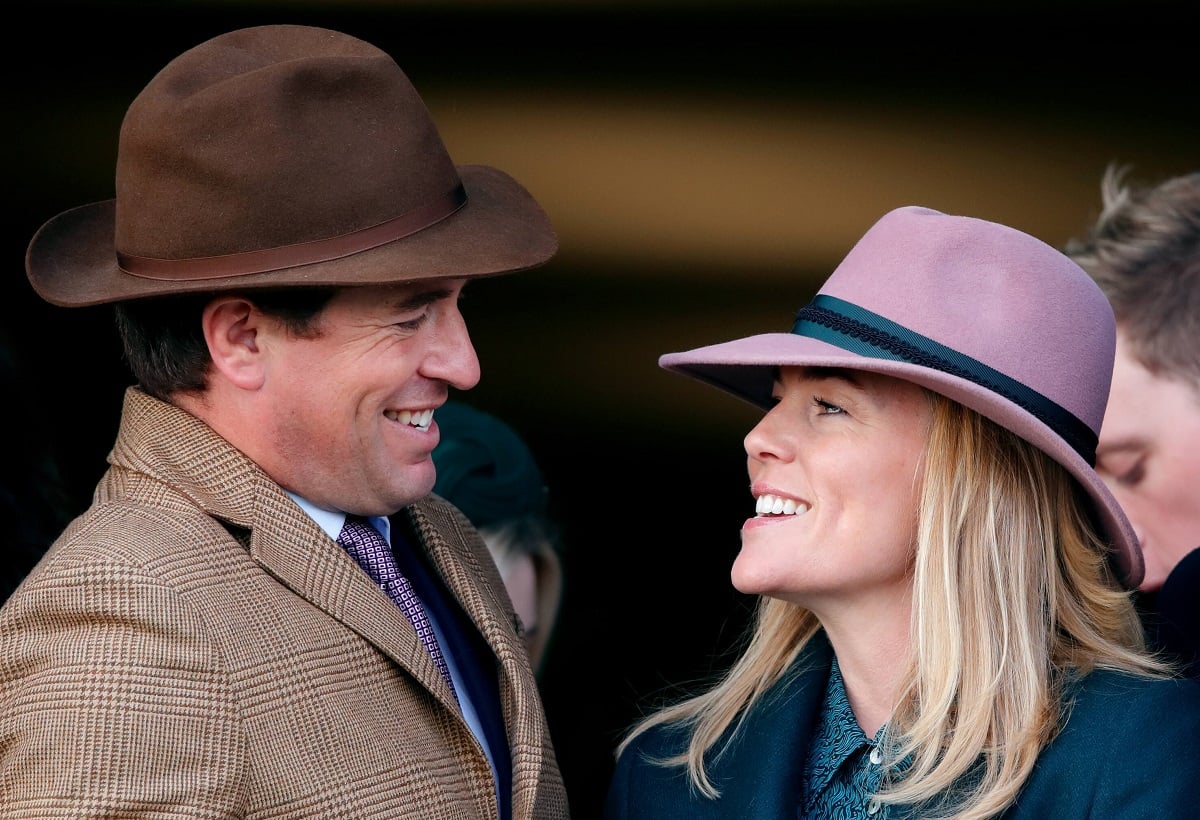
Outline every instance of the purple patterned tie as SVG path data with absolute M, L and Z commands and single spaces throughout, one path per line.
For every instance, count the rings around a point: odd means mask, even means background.
M 360 516 L 348 515 L 337 541 L 357 562 L 411 621 L 418 635 L 453 692 L 455 688 L 447 664 L 424 606 L 410 582 L 400 571 L 390 546 L 376 528 Z

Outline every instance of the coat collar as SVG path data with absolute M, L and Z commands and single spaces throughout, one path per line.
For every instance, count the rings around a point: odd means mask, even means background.
M 132 387 L 126 393 L 120 429 L 109 461 L 122 475 L 105 482 L 112 492 L 120 492 L 118 484 L 148 482 L 166 486 L 172 495 L 225 524 L 258 564 L 291 590 L 365 638 L 416 677 L 449 708 L 458 712 L 457 702 L 402 613 L 339 546 L 260 467 L 194 415 Z M 477 554 L 458 546 L 468 537 L 446 503 L 430 496 L 393 516 L 396 525 L 410 526 L 442 578 L 500 659 L 513 658 L 522 648 L 512 621 L 510 605 L 495 570 L 485 571 Z M 505 664 L 510 678 L 520 670 Z M 512 707 L 529 708 L 529 704 L 512 702 Z

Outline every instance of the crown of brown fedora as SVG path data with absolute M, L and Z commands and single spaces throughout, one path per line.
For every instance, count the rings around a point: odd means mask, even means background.
M 218 36 L 187 51 L 166 65 L 134 100 L 123 121 L 118 152 L 115 199 L 76 208 L 50 220 L 37 232 L 27 252 L 27 272 L 34 287 L 46 300 L 63 305 L 82 305 L 188 291 L 292 285 L 348 285 L 499 274 L 543 264 L 557 251 L 557 240 L 544 212 L 520 184 L 494 167 L 453 164 L 426 105 L 395 60 L 375 46 L 341 33 L 311 26 L 257 26 Z

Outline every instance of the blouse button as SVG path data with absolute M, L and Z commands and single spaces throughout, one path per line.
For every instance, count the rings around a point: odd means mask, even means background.
M 875 799 L 869 801 L 866 809 L 868 816 L 874 816 L 881 810 L 881 803 Z
M 880 764 L 882 758 L 882 754 L 878 746 L 872 748 L 869 758 L 871 763 L 876 765 Z

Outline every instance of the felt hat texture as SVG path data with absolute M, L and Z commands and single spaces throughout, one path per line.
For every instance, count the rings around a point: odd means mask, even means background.
M 233 30 L 186 50 L 158 72 L 132 102 L 121 124 L 113 199 L 80 206 L 53 217 L 37 231 L 26 252 L 26 273 L 39 296 L 59 306 L 80 306 L 175 293 L 266 287 L 382 284 L 432 278 L 485 276 L 530 268 L 548 261 L 557 250 L 557 237 L 545 213 L 528 191 L 508 174 L 486 165 L 455 165 L 426 106 L 410 80 L 389 55 L 369 43 L 340 32 L 303 25 L 266 25 Z
M 905 206 L 886 213 L 858 241 L 817 292 L 812 302 L 799 310 L 791 332 L 765 333 L 659 357 L 661 367 L 706 382 L 763 408 L 770 407 L 775 367 L 792 365 L 858 369 L 885 374 L 919 384 L 971 408 L 1041 449 L 1066 469 L 1088 493 L 1113 551 L 1114 564 L 1127 587 L 1136 588 L 1144 574 L 1143 557 L 1130 523 L 1094 468 L 1096 443 L 1108 398 L 1115 350 L 1115 320 L 1108 300 L 1088 275 L 1070 259 L 1041 240 L 1013 228 L 977 218 L 950 215 L 925 207 Z

